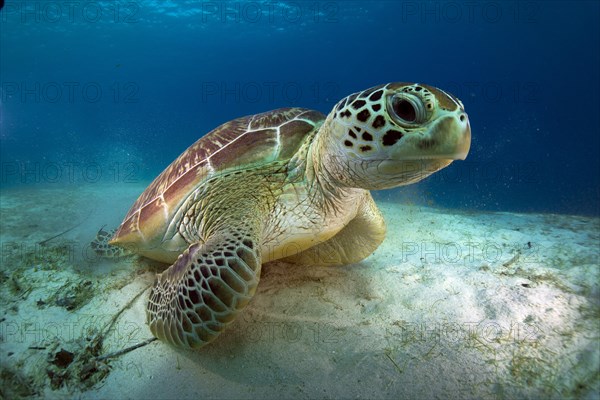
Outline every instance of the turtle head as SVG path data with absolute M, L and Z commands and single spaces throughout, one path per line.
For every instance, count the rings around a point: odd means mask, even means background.
M 422 84 L 402 83 L 391 83 L 350 95 L 339 102 L 324 122 L 321 143 L 324 167 L 334 179 L 346 186 L 368 189 L 384 189 L 416 182 L 449 165 L 452 161 L 465 159 L 469 150 L 471 136 L 469 119 L 460 100 L 442 90 Z

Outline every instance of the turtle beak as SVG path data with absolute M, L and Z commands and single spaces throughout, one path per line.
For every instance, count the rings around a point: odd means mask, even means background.
M 466 113 L 463 112 L 459 115 L 458 120 L 458 125 L 459 129 L 456 135 L 456 147 L 454 157 L 451 159 L 456 160 L 465 160 L 467 156 L 470 149 L 471 139 L 471 131 L 469 119 Z
M 450 114 L 438 119 L 427 131 L 420 134 L 406 135 L 402 143 L 394 153 L 391 158 L 398 160 L 464 160 L 467 156 L 470 148 L 471 138 L 471 132 L 469 120 L 467 114 L 462 111 Z
M 427 138 L 418 144 L 424 158 L 431 159 L 458 160 L 465 160 L 470 149 L 471 137 L 471 131 L 468 115 L 462 111 L 455 114 L 451 114 L 438 120 L 432 127 Z M 431 144 L 430 148 L 427 144 Z

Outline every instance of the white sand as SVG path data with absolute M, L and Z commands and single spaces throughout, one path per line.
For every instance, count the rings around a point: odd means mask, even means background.
M 91 335 L 152 281 L 157 265 L 140 259 L 100 260 L 90 254 L 87 245 L 101 225 L 116 226 L 144 185 L 94 186 L 66 189 L 3 190 L 1 197 L 2 282 L 0 336 L 1 384 L 4 397 L 160 398 L 600 398 L 600 304 L 599 273 L 600 220 L 573 216 L 496 213 L 468 213 L 386 203 L 380 204 L 388 223 L 388 238 L 372 256 L 358 264 L 340 268 L 291 266 L 280 263 L 265 265 L 258 292 L 242 317 L 213 343 L 197 352 L 181 351 L 157 341 L 109 361 L 110 373 L 90 388 L 79 382 L 80 371 L 71 366 L 61 388 L 52 390 L 47 371 L 59 348 L 78 353 Z M 98 354 L 119 350 L 152 337 L 145 323 L 146 292 L 121 315 Z M 77 289 L 86 300 L 81 308 L 69 312 L 69 300 L 56 301 Z M 40 247 L 34 245 L 82 221 L 87 222 Z

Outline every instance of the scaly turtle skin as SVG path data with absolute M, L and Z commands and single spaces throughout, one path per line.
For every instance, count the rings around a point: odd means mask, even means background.
M 311 265 L 340 265 L 358 262 L 372 253 L 385 238 L 385 223 L 368 190 L 391 188 L 416 182 L 457 160 L 466 158 L 470 145 L 470 125 L 462 104 L 458 99 L 438 89 L 423 84 L 391 83 L 350 95 L 339 102 L 327 117 L 318 112 L 299 108 L 280 109 L 231 121 L 220 126 L 193 144 L 153 181 L 131 208 L 109 244 L 173 265 L 157 276 L 147 307 L 147 321 L 154 336 L 180 347 L 198 348 L 213 340 L 248 303 L 256 291 L 263 263 L 274 260 Z

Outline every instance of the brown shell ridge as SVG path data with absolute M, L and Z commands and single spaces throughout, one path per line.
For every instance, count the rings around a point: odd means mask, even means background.
M 291 158 L 309 132 L 313 131 L 326 118 L 321 112 L 300 108 L 282 108 L 256 115 L 241 117 L 222 124 L 199 139 L 174 160 L 146 189 L 132 206 L 113 239 L 118 242 L 120 238 L 132 233 L 138 235 L 138 239 L 132 238 L 132 241 L 145 240 L 154 233 L 159 226 L 166 227 L 185 199 L 202 180 L 213 175 L 217 172 L 239 168 L 245 168 L 258 162 L 266 162 Z

